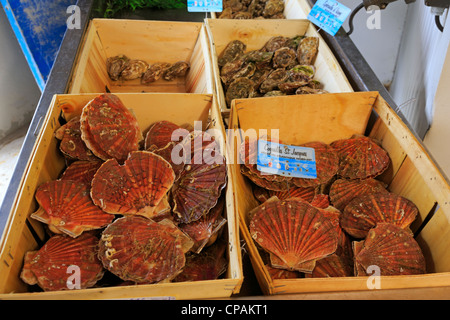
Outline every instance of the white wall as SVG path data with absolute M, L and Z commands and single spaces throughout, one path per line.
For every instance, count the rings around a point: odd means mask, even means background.
M 0 4 L 0 105 L 0 142 L 13 133 L 22 128 L 29 125 L 40 97 L 41 93 L 36 83 L 6 16 L 3 8 Z

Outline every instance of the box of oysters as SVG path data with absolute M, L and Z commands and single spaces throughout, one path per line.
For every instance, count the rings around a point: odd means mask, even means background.
M 443 293 L 435 290 L 450 286 L 450 261 L 447 253 L 449 246 L 450 184 L 421 142 L 395 112 L 377 92 L 354 92 L 234 100 L 232 104 L 229 140 L 235 139 L 234 147 L 229 149 L 229 157 L 233 162 L 231 171 L 242 235 L 260 286 L 265 294 L 295 294 L 303 296 L 314 293 L 316 297 L 324 297 L 333 293 L 332 297 L 342 298 L 351 291 L 354 297 L 376 297 L 393 298 L 415 293 L 418 298 L 423 297 L 424 291 L 437 297 Z M 370 120 L 371 114 L 377 116 L 374 121 Z
M 2 240 L 0 275 L 0 299 L 182 299 L 223 298 L 239 292 L 243 280 L 239 240 L 238 221 L 236 217 L 228 164 L 225 157 L 225 135 L 220 113 L 213 96 L 205 94 L 136 93 L 104 94 L 55 95 L 50 106 L 20 185 L 18 194 L 8 220 Z
M 232 19 L 204 19 L 211 45 L 211 55 L 214 74 L 214 81 L 220 106 L 222 110 L 230 108 L 232 99 L 305 94 L 352 92 L 353 90 L 338 62 L 312 23 L 307 20 L 278 19 L 274 20 L 268 19 L 237 20 Z
M 90 23 L 74 66 L 74 72 L 69 87 L 68 93 L 135 92 L 201 93 L 213 94 L 213 90 L 209 46 L 203 23 L 197 22 L 163 21 L 112 19 L 93 19 Z

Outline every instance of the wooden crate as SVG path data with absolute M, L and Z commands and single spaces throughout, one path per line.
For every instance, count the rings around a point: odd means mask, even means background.
M 213 75 L 211 67 L 209 45 L 204 24 L 197 22 L 184 22 L 137 20 L 115 19 L 93 19 L 90 23 L 74 68 L 74 72 L 69 85 L 68 93 L 95 93 L 106 92 L 106 86 L 111 93 L 144 92 L 193 93 L 213 93 Z M 141 59 L 149 63 L 186 61 L 190 63 L 190 69 L 186 76 L 170 81 L 160 79 L 148 85 L 141 85 L 140 79 L 125 81 L 114 81 L 109 78 L 106 69 L 106 61 L 108 57 L 112 57 L 123 53 L 131 59 Z
M 29 292 L 30 288 L 19 278 L 25 253 L 30 250 L 36 250 L 43 242 L 45 236 L 44 225 L 29 217 L 38 207 L 34 197 L 36 188 L 44 182 L 57 179 L 66 164 L 58 148 L 58 142 L 54 135 L 55 130 L 60 127 L 60 116 L 68 119 L 81 113 L 82 107 L 96 95 L 92 94 L 81 94 L 75 95 L 63 94 L 54 96 L 33 150 L 32 155 L 22 178 L 17 196 L 9 216 L 2 242 L 0 256 L 0 299 L 97 299 L 140 298 L 161 296 L 182 299 L 214 298 L 227 297 L 239 292 L 243 278 L 240 251 L 237 214 L 235 218 L 234 200 L 231 185 L 231 175 L 228 175 L 226 194 L 226 213 L 227 225 L 223 231 L 228 239 L 228 255 L 229 265 L 225 276 L 218 280 L 127 286 L 94 288 L 78 290 L 69 290 L 54 292 Z M 178 124 L 193 124 L 197 120 L 202 121 L 204 128 L 208 123 L 210 128 L 218 130 L 221 141 L 225 139 L 223 124 L 214 97 L 206 94 L 129 93 L 117 95 L 128 108 L 132 109 L 142 130 L 147 130 L 154 121 L 168 120 Z
M 422 275 L 400 276 L 382 276 L 380 281 L 381 289 L 429 288 L 450 286 L 450 256 L 448 252 L 450 245 L 450 185 L 436 164 L 424 148 L 421 143 L 377 92 L 357 92 L 349 93 L 246 99 L 234 100 L 230 116 L 230 129 L 228 136 L 230 146 L 228 158 L 237 163 L 237 148 L 245 135 L 237 133 L 240 128 L 244 133 L 249 129 L 268 129 L 279 129 L 279 139 L 287 144 L 298 144 L 315 140 L 321 140 L 328 143 L 336 139 L 349 137 L 354 133 L 362 133 L 380 141 L 383 148 L 388 151 L 391 161 L 390 167 L 378 178 L 387 184 L 390 191 L 405 197 L 415 203 L 420 213 L 411 228 L 424 254 L 427 265 L 427 273 Z M 272 280 L 252 239 L 248 227 L 249 223 L 248 212 L 259 204 L 253 196 L 250 181 L 240 173 L 239 164 L 232 164 L 232 172 L 237 211 L 239 215 L 241 235 L 245 239 L 255 273 L 261 288 L 265 294 L 345 292 L 355 291 L 368 292 L 367 277 L 317 278 L 306 278 L 282 280 Z M 376 121 L 368 121 L 371 111 L 376 115 Z
M 329 48 L 312 23 L 307 20 L 297 19 L 272 20 L 268 19 L 262 20 L 245 20 L 223 19 L 205 19 L 205 22 L 211 46 L 211 54 L 213 71 L 216 93 L 222 110 L 228 109 L 226 105 L 224 91 L 220 78 L 220 74 L 218 66 L 218 57 L 230 41 L 235 40 L 240 40 L 247 45 L 247 51 L 260 49 L 271 37 L 280 35 L 291 37 L 298 35 L 314 36 L 319 38 L 319 49 L 317 57 L 314 64 L 316 69 L 315 79 L 323 83 L 324 89 L 331 93 L 350 92 L 354 92 L 348 80 L 336 59 Z

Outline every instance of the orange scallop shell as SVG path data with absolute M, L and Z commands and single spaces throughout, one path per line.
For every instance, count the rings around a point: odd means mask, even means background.
M 188 133 L 187 129 L 184 129 L 176 124 L 169 121 L 160 121 L 153 124 L 151 126 L 147 132 L 145 138 L 145 149 L 148 150 L 153 147 L 159 149 L 165 147 L 168 143 L 173 142 L 181 142 Z M 174 139 L 171 138 L 174 133 Z
M 80 183 L 84 183 L 90 185 L 95 174 L 103 162 L 99 160 L 100 161 L 89 161 L 79 160 L 74 162 L 67 166 L 67 167 L 61 175 L 60 180 L 68 180 L 79 181 Z
M 365 240 L 356 243 L 355 249 L 355 262 L 357 266 L 358 275 L 370 275 L 367 269 L 371 266 L 375 266 L 379 268 L 381 275 L 405 275 L 424 274 L 426 271 L 426 262 L 420 247 L 409 230 L 405 230 L 400 227 L 390 223 L 379 223 L 376 227 L 370 230 Z
M 268 189 L 263 188 L 256 185 L 253 188 L 253 193 L 257 200 L 261 203 L 266 201 L 273 196 L 276 196 L 278 199 L 283 200 L 290 198 L 301 198 L 307 202 L 311 202 L 315 195 L 315 189 L 311 187 L 309 188 L 293 187 L 288 190 L 284 191 L 276 191 Z
M 73 285 L 79 284 L 81 289 L 89 288 L 95 285 L 97 281 L 101 279 L 104 273 L 103 267 L 97 256 L 97 250 L 98 238 L 89 233 L 85 233 L 75 239 L 64 235 L 53 235 L 38 251 L 30 251 L 26 253 L 25 258 L 24 265 L 20 276 L 23 281 L 31 285 L 38 284 L 45 291 L 51 291 L 71 289 Z M 77 269 L 80 277 L 77 284 L 76 273 Z
M 365 238 L 369 230 L 381 222 L 388 222 L 399 226 L 402 228 L 408 228 L 415 219 L 418 213 L 418 209 L 413 202 L 401 196 L 391 193 L 381 192 L 357 197 L 350 202 L 345 208 L 341 216 L 340 222 L 341 226 L 347 233 L 356 238 L 360 239 Z
M 139 150 L 139 144 L 143 139 L 142 133 L 135 117 L 124 105 L 116 95 L 107 93 L 98 96 L 89 102 L 83 109 L 80 120 L 81 137 L 88 147 L 95 155 L 103 160 L 114 159 L 123 162 L 131 151 Z
M 105 268 L 125 281 L 132 281 L 138 283 L 155 283 L 164 280 L 170 280 L 180 273 L 185 265 L 185 254 L 192 246 L 192 241 L 171 222 L 166 219 L 158 223 L 150 219 L 138 216 L 127 216 L 117 219 L 106 228 L 102 233 L 101 239 L 99 243 L 99 251 L 98 256 Z
M 250 222 L 250 231 L 253 239 L 265 250 L 271 254 L 271 265 L 274 267 L 305 272 L 311 272 L 314 268 L 316 260 L 321 259 L 332 254 L 336 251 L 338 244 L 337 234 L 332 223 L 325 219 L 318 209 L 303 201 L 299 201 L 295 199 L 289 199 L 282 201 L 272 198 L 252 211 L 252 218 Z
M 342 211 L 344 210 L 346 205 L 357 196 L 380 192 L 388 192 L 386 188 L 384 183 L 378 180 L 371 178 L 362 180 L 358 179 L 352 180 L 342 179 L 338 179 L 334 181 L 330 188 L 329 194 L 331 202 L 333 206 Z
M 386 170 L 390 162 L 389 154 L 371 138 L 359 135 L 355 135 L 348 139 L 343 139 L 332 142 L 331 146 L 337 150 L 340 159 L 338 175 L 344 178 L 353 179 L 364 179 L 378 176 Z
M 85 231 L 102 228 L 112 222 L 114 216 L 103 211 L 97 206 L 93 202 L 90 196 L 90 189 L 89 185 L 70 180 L 56 180 L 41 184 L 37 189 L 35 197 L 40 206 L 37 212 L 32 213 L 31 217 L 44 223 L 48 224 L 52 231 L 59 233 L 63 232 L 73 237 L 77 237 Z
M 111 159 L 103 163 L 94 176 L 92 183 L 91 193 L 92 201 L 106 212 L 113 214 L 124 214 L 141 215 L 150 218 L 162 213 L 156 209 L 174 183 L 175 175 L 170 164 L 161 157 L 153 153 L 146 151 L 135 151 L 130 153 L 128 159 L 121 166 L 115 159 Z

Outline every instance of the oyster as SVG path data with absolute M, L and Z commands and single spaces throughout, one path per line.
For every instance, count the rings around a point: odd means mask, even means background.
M 25 254 L 24 265 L 19 277 L 26 283 L 31 285 L 38 284 L 45 291 L 52 291 L 72 289 L 69 277 L 74 272 L 70 268 L 74 266 L 79 268 L 80 281 L 79 284 L 79 289 L 85 289 L 94 286 L 98 280 L 102 278 L 104 271 L 101 263 L 96 257 L 98 240 L 93 234 L 85 233 L 75 239 L 64 235 L 53 235 L 38 251 L 30 251 Z
M 274 36 L 267 41 L 261 50 L 264 51 L 270 52 L 274 52 L 279 49 L 283 47 L 285 47 L 287 41 L 289 41 L 289 39 L 288 37 L 280 36 Z
M 242 58 L 246 63 L 251 62 L 255 64 L 258 70 L 263 69 L 264 69 L 270 66 L 271 61 L 274 54 L 273 52 L 266 52 L 258 50 L 255 50 L 248 52 L 243 55 Z
M 70 120 L 55 131 L 55 137 L 59 140 L 61 140 L 59 148 L 63 155 L 70 159 L 83 160 L 89 160 L 94 161 L 99 160 L 86 145 L 81 137 L 80 122 L 80 117 L 75 117 Z
M 253 17 L 251 13 L 249 12 L 243 11 L 239 11 L 235 13 L 232 16 L 233 19 L 252 19 Z
M 120 75 L 120 79 L 125 80 L 132 80 L 137 79 L 142 77 L 142 75 L 146 72 L 149 67 L 148 63 L 142 60 L 139 60 L 135 59 L 133 60 L 129 60 Z
M 327 91 L 322 89 L 318 89 L 312 88 L 308 86 L 301 86 L 300 88 L 299 86 L 295 92 L 296 95 L 307 94 L 324 94 L 329 92 Z
M 223 10 L 218 17 L 220 19 L 232 19 L 232 12 L 233 14 L 231 7 L 230 7 L 225 8 L 224 6 Z
M 268 0 L 265 5 L 264 7 L 263 14 L 264 17 L 267 18 L 271 17 L 280 13 L 283 13 L 285 5 L 283 0 Z
M 413 237 L 412 233 L 397 226 L 389 223 L 379 223 L 376 227 L 370 230 L 365 240 L 358 242 L 353 242 L 355 260 L 357 275 L 362 276 L 370 275 L 368 268 L 371 266 L 376 266 L 380 268 L 381 275 L 405 275 L 424 274 L 426 271 L 426 263 L 421 249 L 416 241 Z
M 291 63 L 296 61 L 296 51 L 288 47 L 281 47 L 274 52 L 273 59 L 273 66 L 275 69 L 280 68 L 285 68 L 289 66 Z
M 166 212 L 170 207 L 162 201 L 172 186 L 175 178 L 174 172 L 170 164 L 161 157 L 153 153 L 145 151 L 135 151 L 130 153 L 128 159 L 121 166 L 115 159 L 111 159 L 102 164 L 95 175 L 92 184 L 91 195 L 93 202 L 106 212 L 113 214 L 136 215 L 140 215 L 150 218 L 157 216 Z
M 171 67 L 167 68 L 163 74 L 163 79 L 169 81 L 171 81 L 178 77 L 184 77 L 188 71 L 190 67 L 189 63 L 184 61 L 179 61 L 169 66 Z
M 121 162 L 125 160 L 128 156 L 129 152 L 139 150 L 139 144 L 143 139 L 143 137 L 137 121 L 133 114 L 125 107 L 120 99 L 113 94 L 106 93 L 98 96 L 89 102 L 83 109 L 81 117 L 81 137 L 87 146 L 95 155 L 103 160 L 114 158 Z
M 107 72 L 111 80 L 117 81 L 119 78 L 122 72 L 127 66 L 128 63 L 130 59 L 124 55 L 119 55 L 117 56 L 108 58 L 106 62 L 106 64 Z
M 228 107 L 231 107 L 231 104 L 232 100 L 236 99 L 247 98 L 249 97 L 253 94 L 255 89 L 254 90 L 255 85 L 253 81 L 247 78 L 243 77 L 234 80 L 229 86 L 226 92 L 225 98 L 227 103 Z
M 418 209 L 414 203 L 398 194 L 382 192 L 365 195 L 362 195 L 355 198 L 345 207 L 340 220 L 340 224 L 345 231 L 352 236 L 360 239 L 365 237 L 370 229 L 382 222 L 387 222 L 397 225 L 402 228 L 408 228 L 415 219 L 418 213 Z
M 388 192 L 384 183 L 380 181 L 376 180 L 372 178 L 361 180 L 355 180 L 339 179 L 333 182 L 330 188 L 329 194 L 331 202 L 333 206 L 342 211 L 343 211 L 348 203 L 356 197 L 361 195 L 365 195 L 373 193 L 384 192 L 388 193 Z
M 161 77 L 167 70 L 171 65 L 170 63 L 163 62 L 159 62 L 151 65 L 147 70 L 142 76 L 141 81 L 142 84 L 149 84 L 156 81 L 161 78 Z
M 91 182 L 96 172 L 103 162 L 101 161 L 87 161 L 80 160 L 73 162 L 65 169 L 60 178 L 60 180 L 67 180 L 78 181 L 81 183 L 87 184 L 89 187 L 91 184 Z
M 152 220 L 137 216 L 127 216 L 117 219 L 106 228 L 102 233 L 99 247 L 98 256 L 105 268 L 125 281 L 132 281 L 138 283 L 155 283 L 164 280 L 170 280 L 180 273 L 185 264 L 185 253 L 192 247 L 192 241 L 171 222 L 166 219 L 158 223 Z
M 233 41 L 229 42 L 218 58 L 218 63 L 219 67 L 223 67 L 227 63 L 232 61 L 243 55 L 246 49 L 246 44 L 239 40 L 231 40 Z
M 273 70 L 261 84 L 259 90 L 260 92 L 264 94 L 270 91 L 277 90 L 279 89 L 279 85 L 287 81 L 288 77 L 288 75 L 287 71 L 283 68 L 279 68 L 274 70 Z
M 251 212 L 250 230 L 253 240 L 271 254 L 271 263 L 272 267 L 283 268 L 291 271 L 312 272 L 316 261 L 332 254 L 336 251 L 338 243 L 337 235 L 332 224 L 321 214 L 319 210 L 305 202 L 294 199 L 289 199 L 281 201 L 276 198 L 271 198 Z
M 338 175 L 344 178 L 351 179 L 364 179 L 378 176 L 386 170 L 390 163 L 390 159 L 388 153 L 371 138 L 360 135 L 355 135 L 348 139 L 343 139 L 332 142 L 331 146 L 338 152 L 340 160 Z
M 319 44 L 319 38 L 315 37 L 303 37 L 305 38 L 301 39 L 297 49 L 297 57 L 299 64 L 304 65 L 313 65 L 318 52 Z
M 78 181 L 66 180 L 56 180 L 41 184 L 37 189 L 35 196 L 40 208 L 35 212 L 31 214 L 31 217 L 48 225 L 53 232 L 60 233 L 64 233 L 72 237 L 77 237 L 85 231 L 102 228 L 109 224 L 114 218 L 114 216 L 104 212 L 94 204 L 89 194 L 90 188 L 88 184 L 83 184 Z
M 245 62 L 243 58 L 241 57 L 229 62 L 228 62 L 221 68 L 220 73 L 220 77 L 222 82 L 227 86 L 235 79 L 234 75 L 241 70 Z

